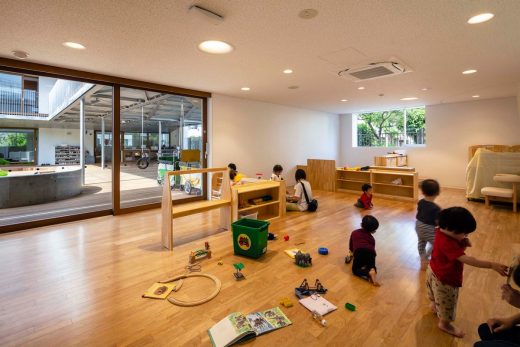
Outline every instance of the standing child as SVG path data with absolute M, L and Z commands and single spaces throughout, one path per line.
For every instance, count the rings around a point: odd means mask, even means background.
M 349 255 L 345 258 L 345 262 L 348 263 L 353 260 L 352 271 L 355 275 L 368 280 L 375 286 L 380 286 L 380 284 L 377 280 L 377 269 L 375 263 L 376 254 L 375 247 L 375 240 L 372 234 L 375 233 L 379 225 L 378 219 L 370 215 L 367 215 L 362 218 L 361 229 L 356 230 L 351 233 L 349 243 Z
M 366 183 L 362 185 L 362 190 L 363 192 L 361 196 L 358 200 L 356 204 L 354 204 L 356 207 L 361 208 L 368 209 L 372 209 L 373 206 L 372 201 L 372 186 L 369 184 L 366 184 Z
M 434 201 L 440 192 L 440 185 L 436 180 L 428 179 L 422 182 L 420 186 L 424 198 L 419 201 L 417 207 L 416 224 L 415 228 L 418 238 L 418 250 L 421 260 L 421 269 L 425 271 L 432 250 L 435 236 L 435 228 L 437 224 L 438 216 L 441 209 Z M 426 247 L 429 242 L 431 246 L 430 251 L 426 252 Z
M 273 167 L 273 172 L 270 179 L 273 181 L 282 181 L 283 179 L 282 175 L 281 177 L 283 171 L 283 167 L 280 165 L 278 164 Z
M 464 264 L 481 268 L 491 268 L 503 276 L 507 275 L 508 267 L 498 263 L 476 259 L 465 254 L 465 249 L 471 246 L 467 235 L 476 230 L 476 221 L 472 215 L 467 209 L 460 207 L 452 207 L 439 212 L 439 226 L 435 231 L 435 240 L 432 255 L 427 272 L 427 278 L 426 285 L 432 311 L 436 313 L 439 319 L 438 328 L 456 337 L 462 337 L 466 334 L 451 323 L 455 320 L 459 286 L 462 286 Z

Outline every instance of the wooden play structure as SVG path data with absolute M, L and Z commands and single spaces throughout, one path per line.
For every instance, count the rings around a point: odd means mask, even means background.
M 231 216 L 231 205 L 230 186 L 228 168 L 206 168 L 204 169 L 199 169 L 172 171 L 165 172 L 165 178 L 162 201 L 162 245 L 170 250 L 173 250 L 173 241 L 174 219 L 203 212 L 215 209 L 220 209 L 220 228 L 230 230 Z M 220 200 L 200 200 L 177 205 L 173 205 L 171 191 L 171 176 L 195 174 L 206 174 L 209 173 L 222 173 L 222 184 Z

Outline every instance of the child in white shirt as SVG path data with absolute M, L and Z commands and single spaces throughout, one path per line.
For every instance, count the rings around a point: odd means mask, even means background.
M 280 165 L 278 164 L 273 167 L 273 172 L 271 176 L 270 180 L 275 181 L 282 181 L 283 179 L 282 175 L 281 177 L 283 171 L 283 167 Z

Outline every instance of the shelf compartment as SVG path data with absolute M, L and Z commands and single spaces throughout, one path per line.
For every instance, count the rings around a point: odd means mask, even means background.
M 389 183 L 373 183 L 373 185 L 378 186 L 385 186 L 400 187 L 404 188 L 413 189 L 414 187 L 410 185 L 397 184 Z
M 247 206 L 249 207 L 239 208 L 238 211 L 239 213 L 253 210 L 265 207 L 271 205 L 278 204 L 281 202 L 278 200 L 270 200 L 272 201 L 267 201 L 261 204 L 253 205 Z

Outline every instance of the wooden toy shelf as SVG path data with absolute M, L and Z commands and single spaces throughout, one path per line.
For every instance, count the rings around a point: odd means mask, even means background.
M 231 187 L 232 213 L 232 221 L 239 220 L 239 214 L 251 214 L 257 212 L 257 218 L 260 220 L 271 220 L 285 215 L 285 182 L 268 181 L 262 180 L 260 182 L 248 183 Z M 261 198 L 265 196 L 270 196 L 272 200 L 263 201 L 257 204 L 251 204 L 250 200 Z
M 418 173 L 409 169 L 403 170 L 394 170 L 390 168 L 382 169 L 372 169 L 365 171 L 352 171 L 339 168 L 336 171 L 336 182 L 337 191 L 341 191 L 361 194 L 361 187 L 363 183 L 369 183 L 373 188 L 373 192 L 374 196 L 403 200 L 417 200 L 418 194 Z

